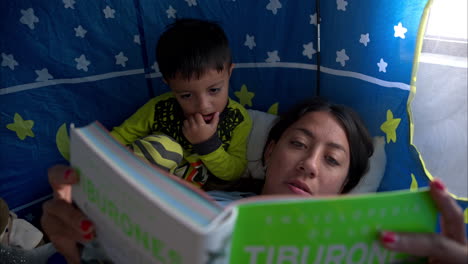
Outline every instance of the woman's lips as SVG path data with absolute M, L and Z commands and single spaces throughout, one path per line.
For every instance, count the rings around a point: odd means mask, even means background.
M 312 195 L 308 189 L 308 187 L 304 184 L 300 182 L 295 181 L 293 182 L 287 182 L 286 184 L 289 190 L 295 194 L 301 195 L 310 196 Z

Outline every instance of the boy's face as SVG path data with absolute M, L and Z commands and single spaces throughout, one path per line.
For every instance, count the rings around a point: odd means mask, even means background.
M 205 122 L 208 123 L 212 120 L 216 112 L 222 112 L 227 105 L 228 97 L 229 81 L 233 66 L 232 64 L 229 68 L 225 68 L 223 71 L 219 72 L 215 69 L 207 70 L 199 79 L 192 77 L 189 81 L 176 75 L 176 78 L 168 80 L 167 83 L 171 89 L 184 112 L 185 117 L 189 117 L 198 113 L 202 115 Z

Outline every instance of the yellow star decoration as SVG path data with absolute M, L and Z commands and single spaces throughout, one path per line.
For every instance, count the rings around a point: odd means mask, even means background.
M 9 124 L 5 127 L 10 130 L 14 131 L 21 140 L 24 140 L 27 136 L 34 137 L 34 133 L 32 132 L 32 128 L 34 125 L 34 121 L 30 120 L 25 120 L 17 113 L 15 113 L 14 118 L 14 123 Z
M 387 120 L 382 124 L 380 128 L 386 135 L 386 142 L 388 143 L 391 141 L 396 142 L 397 140 L 396 130 L 401 120 L 400 118 L 393 118 L 393 114 L 391 110 L 387 110 Z
M 252 92 L 247 91 L 247 87 L 244 83 L 241 87 L 241 90 L 239 91 L 234 92 L 235 96 L 239 98 L 239 103 L 244 106 L 246 105 L 251 106 L 252 106 L 252 98 L 256 95 Z
M 68 135 L 66 123 L 63 123 L 59 128 L 56 134 L 56 144 L 58 149 L 60 153 L 65 159 L 69 161 L 70 156 L 69 151 L 69 137 Z
M 278 115 L 278 107 L 279 103 L 277 102 L 272 105 L 271 106 L 268 110 L 267 112 L 274 115 Z
M 415 174 L 411 174 L 412 182 L 411 180 L 410 190 L 413 191 L 417 191 L 418 189 L 418 183 L 414 175 Z

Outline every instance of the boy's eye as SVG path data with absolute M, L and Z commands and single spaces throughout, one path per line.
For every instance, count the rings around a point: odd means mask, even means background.
M 180 98 L 185 99 L 187 99 L 191 97 L 191 94 L 182 94 L 181 93 Z
M 222 89 L 220 88 L 210 88 L 209 91 L 212 95 L 213 94 L 217 93 Z

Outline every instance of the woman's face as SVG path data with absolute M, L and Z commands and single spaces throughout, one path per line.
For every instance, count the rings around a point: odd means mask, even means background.
M 334 117 L 329 112 L 310 112 L 294 123 L 285 131 L 278 142 L 271 142 L 265 152 L 265 163 L 267 167 L 266 178 L 262 194 L 294 194 L 310 196 L 339 194 L 346 180 L 350 163 L 350 155 L 349 146 L 345 131 Z

